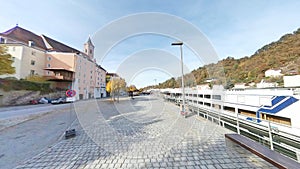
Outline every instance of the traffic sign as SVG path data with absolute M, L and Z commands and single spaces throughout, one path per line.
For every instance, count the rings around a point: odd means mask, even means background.
M 76 91 L 74 90 L 67 90 L 66 92 L 66 96 L 69 97 L 74 97 L 76 95 Z

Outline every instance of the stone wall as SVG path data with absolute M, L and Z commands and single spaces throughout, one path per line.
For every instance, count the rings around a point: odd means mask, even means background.
M 1 90 L 0 91 L 0 106 L 6 106 L 21 105 L 30 104 L 30 101 L 33 100 L 38 100 L 43 97 L 46 97 L 50 99 L 54 99 L 60 97 L 60 96 L 64 96 L 64 92 L 60 92 L 52 93 L 41 95 L 39 91 L 32 91 L 22 90 L 5 92 Z

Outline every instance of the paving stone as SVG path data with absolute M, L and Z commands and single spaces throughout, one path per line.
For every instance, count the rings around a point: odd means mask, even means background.
M 97 101 L 101 114 L 83 129 L 81 124 L 78 120 L 75 124 L 78 135 L 72 139 L 62 140 L 50 149 L 31 159 L 16 168 L 40 168 L 44 167 L 62 168 L 66 166 L 71 166 L 71 168 L 174 168 L 230 168 L 239 166 L 245 168 L 272 168 L 274 166 L 256 156 L 239 146 L 227 147 L 225 143 L 224 134 L 231 131 L 204 120 L 198 120 L 195 115 L 187 118 L 178 117 L 179 108 L 173 104 L 164 102 L 161 99 L 150 96 L 138 97 L 134 100 L 125 99 L 116 104 L 112 104 L 107 101 Z M 78 107 L 78 112 L 82 109 L 82 113 L 87 114 L 96 110 L 93 106 L 89 106 L 90 102 L 85 100 L 84 109 Z M 165 107 L 160 111 L 159 106 Z

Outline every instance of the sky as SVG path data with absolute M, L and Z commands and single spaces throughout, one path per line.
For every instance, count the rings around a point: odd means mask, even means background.
M 28 0 L 24 1 L 14 0 L 7 1 L 1 0 L 0 33 L 17 25 L 39 35 L 43 34 L 77 49 L 82 50 L 84 44 L 90 36 L 95 46 L 95 57 L 98 63 L 109 72 L 116 72 L 126 79 L 127 84 L 134 84 L 139 88 L 160 83 L 172 77 L 179 77 L 181 73 L 180 56 L 180 46 L 171 46 L 172 42 L 181 41 L 185 44 L 182 47 L 184 64 L 183 71 L 187 73 L 204 65 L 230 56 L 236 58 L 250 56 L 257 50 L 265 45 L 277 40 L 284 34 L 291 33 L 300 27 L 300 0 L 254 0 L 250 1 L 236 0 L 188 0 L 184 1 L 174 0 L 129 0 L 125 1 L 119 0 L 67 0 L 63 1 L 59 0 Z

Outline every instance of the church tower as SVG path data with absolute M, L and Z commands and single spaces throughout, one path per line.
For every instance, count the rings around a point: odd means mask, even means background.
M 84 45 L 84 53 L 88 55 L 90 59 L 92 59 L 93 61 L 94 55 L 94 46 L 89 36 L 88 40 Z

